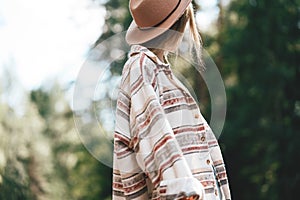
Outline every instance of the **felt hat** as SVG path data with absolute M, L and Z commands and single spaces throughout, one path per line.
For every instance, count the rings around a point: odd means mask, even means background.
M 130 12 L 133 18 L 133 20 L 128 29 L 126 35 L 126 40 L 128 44 L 141 44 L 146 42 L 158 36 L 163 33 L 171 27 L 182 15 L 191 2 L 191 0 L 130 0 L 129 5 Z

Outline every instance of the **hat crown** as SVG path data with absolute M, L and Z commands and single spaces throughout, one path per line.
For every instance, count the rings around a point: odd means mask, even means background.
M 154 27 L 161 23 L 172 14 L 172 12 L 176 9 L 180 2 L 180 0 L 131 0 L 129 4 L 130 11 L 133 18 L 138 27 L 141 28 Z

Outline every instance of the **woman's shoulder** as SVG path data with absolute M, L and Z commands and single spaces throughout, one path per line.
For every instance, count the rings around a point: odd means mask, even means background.
M 151 81 L 157 72 L 157 67 L 155 63 L 143 52 L 139 52 L 129 56 L 128 59 L 125 64 L 122 72 L 122 76 L 130 76 L 131 81 L 133 81 L 137 79 L 140 79 L 146 81 L 146 82 Z

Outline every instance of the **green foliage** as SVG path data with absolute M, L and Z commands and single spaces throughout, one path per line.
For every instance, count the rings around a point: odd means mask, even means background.
M 107 1 L 104 5 L 106 9 L 107 14 L 106 12 L 105 24 L 103 30 L 103 32 L 96 42 L 95 46 L 117 34 L 119 34 L 127 30 L 132 20 L 132 18 L 129 11 L 128 4 L 128 0 L 109 0 L 111 1 Z M 121 74 L 122 68 L 127 58 L 125 57 L 119 60 L 116 60 L 110 64 L 110 70 L 113 76 L 114 75 L 118 76 Z M 112 55 L 114 49 L 111 48 L 111 46 L 107 46 L 107 52 L 109 49 L 108 56 Z M 121 46 L 126 44 L 121 44 L 123 45 L 118 45 Z
M 32 102 L 36 103 L 40 115 L 45 118 L 51 115 L 52 110 L 51 109 L 49 106 L 51 106 L 50 102 L 49 95 L 42 90 L 43 89 L 39 89 L 34 91 L 33 90 L 30 94 L 30 97 Z
M 227 123 L 224 132 L 225 156 L 229 166 L 229 175 L 233 191 L 234 199 L 290 199 L 299 195 L 300 175 L 297 170 L 300 166 L 294 161 L 299 153 L 299 148 L 296 147 L 300 140 L 299 113 L 295 112 L 300 100 L 300 93 L 297 87 L 300 83 L 299 58 L 299 22 L 298 5 L 293 1 L 272 1 L 268 0 L 256 1 L 239 0 L 232 2 L 229 9 L 226 13 L 226 19 L 223 31 L 219 33 L 224 40 L 220 47 L 220 53 L 223 59 L 222 68 L 226 77 L 228 101 L 228 114 L 226 119 Z
M 78 161 L 74 169 L 74 173 L 70 174 L 69 178 L 73 188 L 75 188 L 73 196 L 74 196 L 74 199 L 105 199 L 110 197 L 112 190 L 111 191 L 112 185 L 112 169 L 102 164 L 97 160 L 89 155 L 85 149 L 78 149 L 77 156 L 78 154 Z
M 17 182 L 16 179 L 12 179 L 11 177 L 2 176 L 3 181 L 2 179 L 0 194 L 0 199 L 22 200 L 33 199 L 33 197 L 30 191 L 27 186 L 25 186 Z
M 99 38 L 96 43 L 96 45 L 100 43 L 102 41 L 108 38 L 117 33 L 119 33 L 123 31 L 126 31 L 129 26 L 129 25 L 132 20 L 132 18 L 129 11 L 128 4 L 128 0 L 108 0 L 104 5 L 106 9 L 107 14 L 106 12 L 105 25 L 103 31 L 103 33 Z
M 54 158 L 53 161 L 53 170 L 56 175 L 48 181 L 50 181 L 57 184 L 52 185 L 53 189 L 53 198 L 56 199 L 104 199 L 111 195 L 111 175 L 112 173 L 109 167 L 105 166 L 91 156 L 91 154 L 85 149 L 80 140 L 75 129 L 73 115 L 64 97 L 63 92 L 58 85 L 54 85 L 49 91 L 44 91 L 42 88 L 31 92 L 31 97 L 37 96 L 36 94 L 43 99 L 48 99 L 48 104 L 42 101 L 37 101 L 35 102 L 41 113 L 45 113 L 45 120 L 48 128 L 44 129 L 44 134 L 49 136 L 49 140 L 51 140 L 51 147 Z
M 25 109 L 20 116 L 6 102 L 0 102 L 0 178 L 0 199 L 18 200 L 46 199 L 108 199 L 111 194 L 111 169 L 92 157 L 90 153 L 84 148 L 76 132 L 72 112 L 59 85 L 55 84 L 48 89 L 42 88 L 34 90 L 28 95 L 29 99 L 25 98 L 23 102 Z

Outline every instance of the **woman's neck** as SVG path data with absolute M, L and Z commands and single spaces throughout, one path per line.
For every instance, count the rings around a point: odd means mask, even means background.
M 161 50 L 157 50 L 153 52 L 159 59 L 161 62 L 166 63 L 167 62 L 165 58 L 165 51 Z

